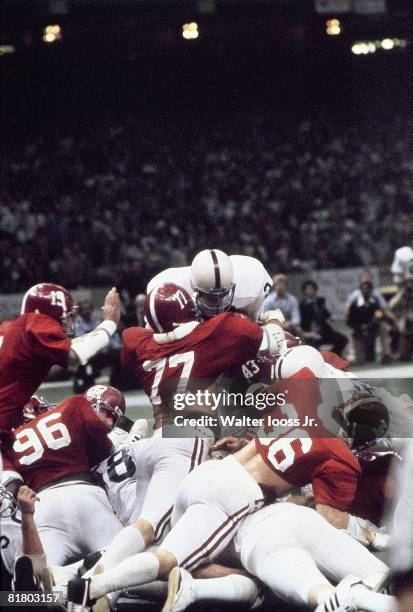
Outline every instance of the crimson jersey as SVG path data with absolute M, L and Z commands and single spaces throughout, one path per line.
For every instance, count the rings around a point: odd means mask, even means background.
M 113 449 L 104 424 L 93 411 L 88 401 L 83 396 L 72 396 L 47 413 L 43 413 L 29 423 L 21 426 L 8 434 L 5 441 L 5 450 L 14 465 L 14 469 L 19 472 L 27 485 L 36 491 L 40 488 L 66 477 L 83 472 L 89 472 L 91 468 L 109 456 Z
M 141 382 L 154 407 L 156 426 L 160 424 L 160 411 L 162 406 L 168 408 L 174 393 L 188 391 L 206 390 L 217 377 L 232 367 L 256 356 L 262 341 L 263 329 L 246 318 L 227 312 L 216 316 L 202 323 L 196 324 L 189 334 L 174 342 L 160 343 L 155 340 L 153 331 L 137 327 L 127 329 L 123 333 L 123 347 L 121 357 L 122 365 L 137 376 Z
M 6 325 L 0 332 L 0 430 L 7 430 L 22 424 L 22 408 L 44 380 L 53 365 L 67 366 L 68 359 L 71 343 L 64 333 L 61 324 L 50 316 L 36 313 L 28 313 L 20 316 L 15 320 Z
M 315 501 L 342 510 L 346 510 L 354 497 L 361 468 L 358 461 L 344 440 L 334 437 L 325 427 L 318 413 L 318 409 L 322 400 L 320 392 L 319 381 L 305 368 L 292 377 L 272 384 L 267 390 L 275 394 L 285 393 L 286 403 L 276 406 L 267 417 L 273 423 L 277 423 L 275 430 L 281 434 L 274 438 L 256 438 L 256 447 L 266 464 L 294 487 L 300 487 L 308 484 L 312 484 Z M 269 424 L 266 429 L 268 433 L 273 427 Z M 281 432 L 278 423 L 283 424 Z

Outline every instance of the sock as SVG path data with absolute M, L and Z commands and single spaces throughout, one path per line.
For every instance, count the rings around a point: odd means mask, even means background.
M 37 576 L 40 576 L 43 570 L 47 565 L 47 559 L 45 554 L 37 555 L 33 555 L 27 554 L 24 556 L 26 556 L 30 559 L 32 563 L 33 571 Z
M 348 525 L 345 531 L 353 538 L 365 546 L 368 546 L 368 541 L 363 531 L 363 527 L 366 528 L 367 521 L 358 517 L 351 515 L 349 515 Z
M 90 593 L 90 598 L 98 598 L 110 593 L 153 581 L 158 577 L 159 565 L 159 560 L 153 553 L 145 552 L 133 556 L 126 559 L 113 568 L 91 578 Z
M 368 612 L 392 612 L 397 609 L 396 598 L 391 596 L 377 593 L 371 591 L 366 587 L 362 585 L 356 585 L 351 590 L 351 596 L 354 603 L 357 607 Z
M 132 526 L 128 526 L 123 529 L 115 536 L 105 552 L 99 560 L 98 563 L 103 566 L 105 571 L 115 567 L 122 561 L 145 550 L 145 543 L 142 535 L 139 530 Z M 90 577 L 93 573 L 93 568 L 85 574 L 85 577 Z
M 217 600 L 244 603 L 251 605 L 255 602 L 258 593 L 258 589 L 255 582 L 251 578 L 240 575 L 233 574 L 221 578 L 201 579 L 193 579 L 193 585 L 196 601 L 201 600 Z
M 321 604 L 322 603 L 331 595 L 332 591 L 334 591 L 334 587 L 332 585 L 328 585 L 328 588 L 326 585 L 326 588 L 322 590 L 318 593 L 316 598 L 317 600 L 317 605 Z

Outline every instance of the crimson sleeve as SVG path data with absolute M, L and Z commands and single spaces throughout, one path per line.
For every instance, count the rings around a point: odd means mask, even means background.
M 129 370 L 133 369 L 134 363 L 134 349 L 136 349 L 142 336 L 143 329 L 136 327 L 132 327 L 124 330 L 122 334 L 122 346 L 120 359 L 122 368 Z
M 38 358 L 50 363 L 52 365 L 59 365 L 63 367 L 67 367 L 68 359 L 71 343 L 65 334 L 59 322 L 46 315 L 39 314 L 27 321 L 26 331 L 30 339 L 31 349 Z
M 263 334 L 262 328 L 246 317 L 230 313 L 223 321 L 223 325 L 217 328 L 219 336 L 219 343 L 223 345 L 221 350 L 226 351 L 229 362 L 243 362 L 256 357 L 262 342 Z
M 313 492 L 316 504 L 324 504 L 339 510 L 346 511 L 349 507 L 355 495 L 356 491 L 359 474 L 356 468 L 351 465 L 333 459 L 329 459 L 322 464 L 312 479 Z
M 108 432 L 105 425 L 94 412 L 87 400 L 83 398 L 81 409 L 82 417 L 86 439 L 87 437 L 86 449 L 89 461 L 89 464 L 91 468 L 98 464 L 110 455 L 113 451 L 113 446 L 108 436 Z

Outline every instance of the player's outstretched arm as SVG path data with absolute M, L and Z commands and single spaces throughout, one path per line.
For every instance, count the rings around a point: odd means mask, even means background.
M 35 504 L 39 499 L 34 491 L 24 484 L 19 489 L 17 500 L 21 513 L 22 545 L 22 550 L 23 554 L 31 559 L 33 567 L 33 571 L 39 576 L 47 564 L 46 556 L 40 539 L 34 519 Z
M 117 328 L 120 318 L 120 298 L 116 288 L 112 288 L 106 296 L 104 304 L 102 308 L 103 320 L 94 330 L 71 341 L 71 349 L 69 355 L 69 369 L 76 369 L 79 365 L 84 365 L 95 355 L 109 344 L 110 340 Z

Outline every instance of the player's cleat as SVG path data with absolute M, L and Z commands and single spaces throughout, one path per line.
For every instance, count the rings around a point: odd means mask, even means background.
M 363 584 L 359 577 L 350 575 L 342 579 L 336 587 L 332 590 L 324 601 L 318 605 L 315 612 L 357 612 L 358 608 L 352 601 L 352 595 L 351 591 L 352 587 L 358 584 Z
M 176 566 L 169 575 L 168 584 L 168 592 L 166 601 L 162 610 L 162 612 L 179 612 L 184 610 L 192 604 L 195 600 L 192 583 L 193 579 L 190 573 L 184 569 Z
M 95 604 L 96 600 L 90 598 L 89 591 L 90 593 L 90 588 L 91 578 L 76 578 L 69 581 L 67 595 L 67 606 L 68 612 L 79 612 L 75 607 L 81 605 L 83 609 L 90 610 L 91 606 Z
M 39 581 L 34 573 L 31 559 L 27 556 L 23 556 L 18 558 L 15 564 L 14 577 L 12 582 L 14 591 L 39 591 Z

